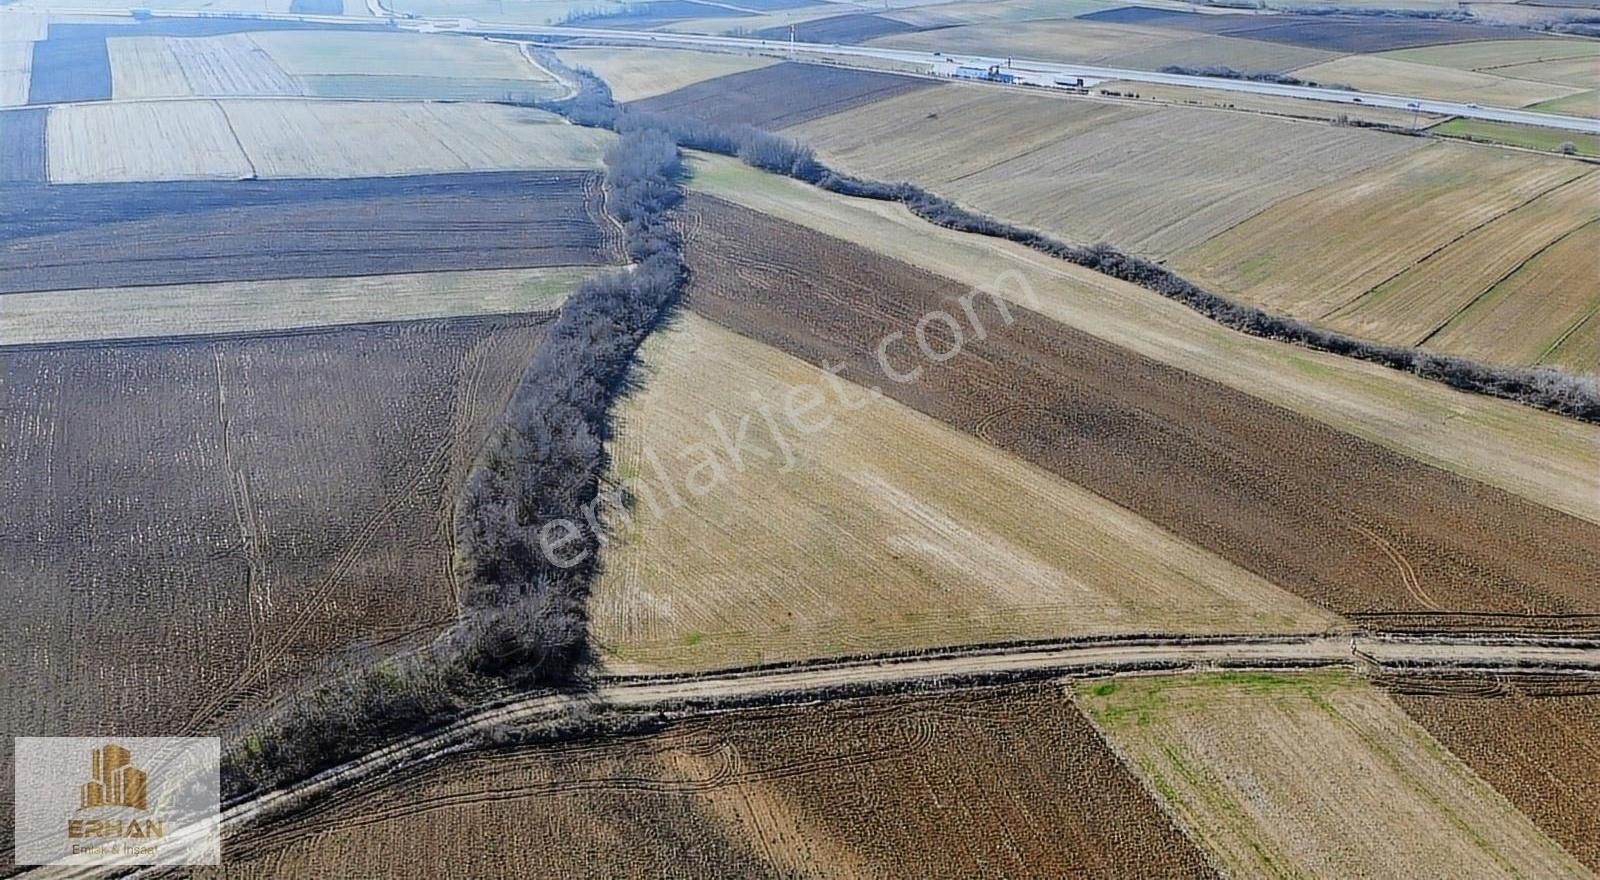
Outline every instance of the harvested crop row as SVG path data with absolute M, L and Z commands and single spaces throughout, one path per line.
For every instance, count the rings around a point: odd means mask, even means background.
M 40 187 L 27 191 L 25 204 L 0 220 L 0 293 L 218 281 L 603 264 L 614 258 L 597 223 L 599 193 L 587 173 L 541 172 L 320 181 L 74 187 L 69 197 Z
M 697 313 L 816 364 L 844 361 L 841 375 L 1006 448 L 1297 594 L 1344 614 L 1364 615 L 1377 626 L 1475 628 L 1499 623 L 1534 628 L 1595 627 L 1600 599 L 1589 586 L 1600 581 L 1600 527 L 1447 473 L 1222 386 L 1161 364 L 1019 308 L 1009 326 L 989 296 L 970 303 L 974 316 L 923 325 L 930 351 L 946 355 L 959 338 L 959 357 L 943 365 L 922 358 L 911 334 L 932 313 L 967 317 L 959 285 L 848 244 L 714 199 L 692 198 L 688 260 L 695 280 L 689 300 Z M 888 374 L 877 353 L 879 344 L 891 345 Z M 914 382 L 892 378 L 922 367 Z
M 0 349 L 0 456 L 9 463 L 0 480 L 0 660 L 19 674 L 0 677 L 3 729 L 49 735 L 142 731 L 201 734 L 248 716 L 352 648 L 385 653 L 453 622 L 456 606 L 448 573 L 450 509 L 457 483 L 544 331 L 544 317 L 518 317 L 363 326 L 324 332 Z M 5 774 L 0 801 L 7 800 L 12 776 Z
M 766 128 L 782 128 L 886 98 L 936 85 L 931 80 L 851 69 L 787 62 L 708 80 L 662 95 L 630 103 L 633 110 L 691 116 L 722 124 L 743 123 Z
M 656 733 L 582 743 L 456 754 L 407 777 L 368 781 L 229 841 L 229 877 L 411 873 L 420 864 L 443 865 L 461 876 L 774 878 L 779 877 L 1211 877 L 1214 873 L 1058 688 L 1043 686 L 940 695 L 874 698 L 727 713 L 678 723 Z M 507 838 L 537 842 L 507 847 Z

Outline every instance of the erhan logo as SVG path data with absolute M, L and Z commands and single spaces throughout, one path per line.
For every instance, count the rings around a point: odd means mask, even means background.
M 126 808 L 147 813 L 147 775 L 131 764 L 132 755 L 129 750 L 108 742 L 104 747 L 92 750 L 90 780 L 79 787 L 79 812 L 105 808 Z M 68 837 L 75 838 L 158 838 L 164 836 L 164 822 L 154 819 L 91 818 L 87 819 L 74 818 L 68 821 Z

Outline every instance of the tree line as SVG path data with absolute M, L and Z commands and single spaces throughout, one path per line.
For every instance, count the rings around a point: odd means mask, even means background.
M 563 68 L 563 75 L 581 82 L 577 94 L 566 101 L 540 104 L 581 124 L 604 126 L 623 133 L 641 126 L 666 132 L 684 147 L 737 157 L 760 169 L 789 176 L 842 195 L 901 203 L 922 218 L 949 229 L 1005 239 L 1140 286 L 1181 303 L 1234 330 L 1375 363 L 1449 385 L 1453 388 L 1507 399 L 1587 422 L 1600 422 L 1600 378 L 1547 367 L 1494 365 L 1414 347 L 1381 343 L 1322 328 L 1288 316 L 1275 314 L 1202 288 L 1153 261 L 1124 253 L 1106 242 L 1082 247 L 966 208 L 911 183 L 875 181 L 838 172 L 821 163 L 806 145 L 745 125 L 718 125 L 694 118 L 665 118 L 660 114 L 632 112 L 613 103 L 608 87 L 589 71 Z

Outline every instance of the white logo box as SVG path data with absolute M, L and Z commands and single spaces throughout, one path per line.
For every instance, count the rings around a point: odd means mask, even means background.
M 15 862 L 20 865 L 215 865 L 220 862 L 219 739 L 214 737 L 18 737 L 14 739 L 15 781 Z

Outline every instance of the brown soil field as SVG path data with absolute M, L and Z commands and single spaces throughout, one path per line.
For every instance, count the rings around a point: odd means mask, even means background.
M 1180 834 L 1057 686 L 1030 686 L 947 694 L 857 699 L 816 705 L 740 711 L 680 721 L 656 733 L 565 745 L 464 753 L 398 778 L 361 783 L 279 821 L 253 828 L 225 843 L 226 877 L 329 876 L 684 878 L 871 877 L 1215 877 L 1193 845 Z
M 693 196 L 687 216 L 692 309 L 729 328 L 816 364 L 843 363 L 840 375 L 1016 453 L 1303 597 L 1379 628 L 1526 627 L 1536 629 L 1594 628 L 1600 621 L 1600 559 L 1600 527 L 1428 466 L 1232 389 L 1146 358 L 1026 310 L 1012 308 L 1009 325 L 990 296 L 957 303 L 967 292 L 955 283 L 827 236 L 710 198 Z M 879 347 L 899 339 L 888 360 L 898 375 L 921 366 L 915 381 L 892 380 L 880 364 Z M 925 358 L 908 339 L 921 320 L 929 345 L 947 364 Z M 927 324 L 934 311 L 950 320 Z
M 1422 877 L 1444 873 L 1454 877 L 1588 877 L 1587 871 L 1508 800 L 1444 749 L 1380 690 L 1352 673 L 1327 671 L 1301 674 L 1233 673 L 1120 678 L 1078 685 L 1078 696 L 1085 711 L 1160 796 L 1174 817 L 1231 875 L 1243 877 Z
M 1594 784 L 1600 777 L 1600 689 L 1577 690 L 1559 681 L 1527 685 L 1509 677 L 1496 680 L 1406 681 L 1391 684 L 1391 697 L 1417 722 L 1565 848 L 1592 869 L 1600 872 L 1600 787 Z
M 56 186 L 14 190 L 18 201 L 0 209 L 0 293 L 201 282 L 596 264 L 614 261 L 613 224 L 602 222 L 598 176 L 583 172 L 516 172 L 368 179 Z
M 449 575 L 451 507 L 458 482 L 542 337 L 546 315 L 366 325 L 327 331 L 0 349 L 0 456 L 10 464 L 0 478 L 0 662 L 18 674 L 0 677 L 1 730 L 14 735 L 172 735 L 220 731 L 351 651 L 381 651 L 425 637 L 454 618 L 457 602 Z M 5 773 L 0 801 L 9 800 L 11 773 Z
M 786 62 L 710 79 L 664 94 L 631 103 L 629 107 L 648 112 L 667 112 L 700 117 L 716 123 L 743 123 L 766 128 L 782 128 L 908 92 L 936 86 L 934 80 L 819 65 Z

